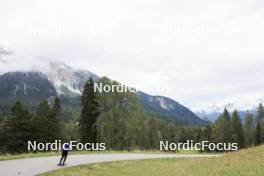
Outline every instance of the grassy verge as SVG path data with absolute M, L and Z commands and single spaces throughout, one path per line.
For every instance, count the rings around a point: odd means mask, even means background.
M 58 170 L 40 175 L 43 176 L 111 176 L 176 176 L 204 176 L 208 175 L 219 176 L 264 176 L 264 146 L 262 146 L 253 148 L 232 153 L 226 153 L 223 157 L 203 158 L 191 158 L 157 159 L 146 160 L 113 162 L 80 166 Z
M 7 160 L 21 159 L 26 158 L 43 157 L 54 156 L 61 155 L 61 153 L 59 152 L 40 152 L 36 153 L 32 153 L 16 154 L 4 154 L 0 155 L 0 161 Z M 70 152 L 71 155 L 78 154 L 89 154 L 112 153 L 154 153 L 152 154 L 159 153 L 164 153 L 164 152 L 156 150 L 150 151 L 146 151 L 135 150 L 131 151 L 103 151 L 99 152 L 93 151 L 74 151 Z M 177 151 L 178 154 L 193 154 L 198 153 L 198 151 Z
M 0 161 L 7 160 L 12 160 L 16 159 L 29 158 L 40 157 L 51 156 L 55 156 L 60 154 L 57 152 L 40 152 L 38 153 L 33 153 L 17 154 L 4 154 L 0 155 Z

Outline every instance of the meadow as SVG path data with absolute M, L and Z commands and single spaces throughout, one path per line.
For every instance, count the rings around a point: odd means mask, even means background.
M 246 149 L 231 153 L 225 153 L 222 157 L 204 158 L 187 158 L 155 159 L 151 159 L 131 161 L 126 161 L 112 162 L 88 165 L 83 165 L 75 167 L 63 169 L 58 170 L 42 174 L 41 176 L 208 176 L 254 176 L 264 176 L 264 145 L 252 148 Z

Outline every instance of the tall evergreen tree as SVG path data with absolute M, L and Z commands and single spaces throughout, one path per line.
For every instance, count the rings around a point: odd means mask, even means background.
M 264 120 L 263 118 L 260 122 L 260 124 L 262 132 L 262 143 L 264 143 Z
M 0 154 L 4 152 L 5 152 L 5 143 L 3 141 L 7 140 L 5 139 L 4 124 L 2 120 L 0 123 L 0 141 L 2 141 L 0 144 Z
M 37 107 L 35 113 L 36 116 L 41 117 L 46 117 L 52 113 L 51 109 L 47 100 L 45 100 L 41 102 Z
M 212 137 L 214 142 L 217 143 L 228 143 L 233 141 L 232 134 L 232 127 L 231 118 L 229 113 L 226 108 L 223 113 L 216 121 L 213 126 L 212 133 Z
M 59 101 L 55 102 L 52 109 L 49 105 L 47 100 L 46 102 L 46 100 L 42 102 L 37 106 L 34 118 L 35 133 L 35 137 L 37 141 L 42 142 L 52 142 L 55 140 L 61 139 L 61 135 L 60 122 L 59 117 L 56 116 L 60 114 L 60 109 L 58 109 L 59 104 L 58 106 Z
M 9 116 L 4 123 L 3 126 L 4 134 L 5 132 L 3 143 L 5 140 L 5 147 L 7 152 L 18 152 L 18 153 L 27 151 L 27 142 L 32 139 L 33 132 L 32 121 L 32 117 L 26 107 L 24 107 L 20 101 L 17 101 L 12 107 Z
M 243 148 L 245 146 L 244 135 L 243 126 L 240 119 L 238 112 L 235 110 L 232 115 L 232 127 L 233 133 L 234 137 L 233 135 L 234 142 L 238 143 L 238 147 L 241 148 Z
M 257 121 L 262 121 L 260 120 L 264 119 L 264 108 L 262 104 L 260 103 L 258 108 L 257 111 Z
M 203 131 L 202 140 L 199 142 L 204 141 L 208 141 L 213 142 L 212 139 L 212 126 L 210 125 L 206 127 L 203 129 Z M 205 149 L 205 152 L 210 152 L 209 148 L 207 146 Z
M 57 139 L 61 139 L 62 137 L 62 119 L 60 99 L 57 96 L 54 101 L 54 103 L 52 107 L 52 114 L 49 116 L 52 123 L 53 123 L 52 128 L 53 131 L 55 135 L 53 136 Z
M 210 124 L 209 126 L 208 126 L 203 129 L 203 133 L 202 138 L 204 141 L 211 141 L 212 139 L 212 128 Z
M 258 145 L 262 144 L 262 131 L 260 123 L 260 121 L 258 121 L 256 127 L 255 140 L 255 144 Z
M 96 142 L 97 138 L 97 132 L 96 125 L 97 119 L 99 115 L 99 105 L 98 101 L 97 96 L 94 90 L 94 83 L 92 78 L 91 78 L 86 82 L 81 98 L 81 102 L 82 108 L 81 115 L 79 123 L 80 129 L 80 135 L 82 142 Z
M 261 141 L 264 142 L 264 108 L 262 104 L 260 103 L 258 108 L 257 111 L 257 118 L 256 116 L 257 123 L 261 123 L 259 124 L 260 126 L 258 130 L 260 130 L 259 133 L 261 130 L 261 134 L 258 134 L 262 137 Z M 257 131 L 257 128 L 256 129 Z
M 53 114 L 54 112 L 55 117 L 60 118 L 61 116 L 61 107 L 60 100 L 57 96 L 54 101 L 54 103 L 52 108 Z
M 253 115 L 251 113 L 247 112 L 246 116 L 246 120 L 244 128 L 245 139 L 245 143 L 247 147 L 249 147 L 253 145 L 254 143 L 254 122 Z
M 35 139 L 36 141 L 45 143 L 46 142 L 52 142 L 51 135 L 49 134 L 53 132 L 49 129 L 49 123 L 48 118 L 49 120 L 48 116 L 51 115 L 51 110 L 49 106 L 47 101 L 46 100 L 42 102 L 37 106 L 37 107 L 35 111 L 34 118 L 35 135 Z

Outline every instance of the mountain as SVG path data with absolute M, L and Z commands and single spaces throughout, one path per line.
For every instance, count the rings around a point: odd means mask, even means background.
M 45 99 L 51 99 L 57 96 L 57 92 L 53 85 L 48 79 L 46 75 L 40 72 L 10 72 L 4 74 L 0 76 L 0 97 L 1 102 L 4 102 L 8 104 L 13 102 L 14 100 L 19 99 L 26 101 L 28 105 L 32 106 L 36 104 Z
M 166 97 L 160 96 L 152 96 L 145 93 L 138 91 L 140 92 L 137 92 L 139 98 L 142 105 L 147 112 L 151 112 L 161 118 L 166 118 L 170 120 L 174 120 L 179 123 L 182 124 L 190 125 L 194 124 L 204 126 L 209 124 L 209 122 L 201 119 L 190 110 L 174 100 Z
M 207 121 L 214 122 L 221 114 L 224 110 L 225 108 L 231 113 L 235 110 L 237 110 L 242 121 L 243 122 L 245 121 L 245 117 L 247 112 L 249 112 L 253 114 L 254 115 L 256 115 L 256 110 L 259 103 L 262 103 L 263 105 L 264 100 L 262 99 L 256 99 L 242 104 L 228 103 L 224 105 L 218 105 L 220 106 L 214 105 L 210 106 L 204 110 L 203 110 L 196 112 L 196 115 L 200 117 L 202 119 Z
M 202 119 L 209 122 L 215 122 L 219 116 L 220 116 L 221 112 L 212 112 L 208 113 L 205 111 L 199 111 L 201 112 L 196 112 L 197 117 L 198 116 Z
M 72 68 L 63 63 L 53 62 L 48 62 L 47 65 L 49 65 L 42 70 L 42 71 L 48 78 L 52 83 L 57 91 L 59 95 L 63 94 L 75 96 L 73 95 L 80 95 L 83 87 L 86 81 L 91 77 L 95 80 L 98 80 L 99 78 L 98 76 L 88 71 L 79 70 L 75 70 Z
M 31 70 L 23 71 L 17 71 L 7 72 L 0 75 L 0 102 L 11 103 L 17 99 L 21 99 L 29 106 L 33 107 L 41 101 L 45 99 L 51 100 L 57 95 L 61 97 L 63 105 L 67 107 L 68 112 L 67 113 L 68 118 L 75 115 L 79 112 L 75 110 L 69 111 L 69 109 L 75 109 L 72 107 L 77 107 L 80 103 L 79 97 L 81 94 L 82 89 L 86 81 L 91 77 L 96 81 L 100 78 L 96 74 L 83 70 L 76 70 L 63 63 L 53 62 L 43 60 L 43 61 L 40 67 L 35 67 L 32 72 Z M 142 92 L 138 92 L 138 96 L 144 110 L 155 114 L 156 116 L 164 119 L 173 120 L 181 124 L 192 125 L 199 125 L 203 126 L 209 124 L 197 116 L 190 110 L 177 102 L 169 98 L 160 96 L 152 96 Z

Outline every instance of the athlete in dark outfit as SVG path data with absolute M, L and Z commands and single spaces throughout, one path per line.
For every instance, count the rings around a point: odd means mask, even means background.
M 64 166 L 65 164 L 65 162 L 67 158 L 69 148 L 69 144 L 65 144 L 63 147 L 62 155 L 60 161 L 58 165 L 60 166 Z

